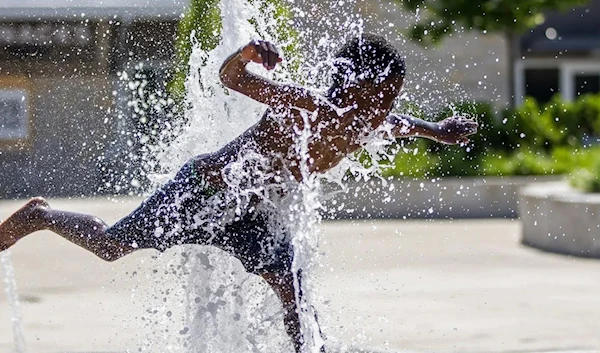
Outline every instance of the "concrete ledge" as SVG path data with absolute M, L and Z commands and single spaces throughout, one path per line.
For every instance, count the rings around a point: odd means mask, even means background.
M 557 181 L 559 177 L 538 176 L 536 177 L 492 177 L 470 178 L 441 178 L 430 180 L 404 178 L 385 181 L 376 178 L 367 182 L 361 181 L 352 181 L 345 186 L 345 191 L 336 185 L 325 185 L 325 192 L 330 197 L 325 203 L 327 210 L 323 216 L 329 219 L 399 218 L 423 219 L 430 218 L 512 218 L 518 217 L 518 191 L 525 186 L 540 181 Z
M 564 254 L 588 257 L 600 258 L 600 194 L 586 194 L 573 189 L 564 182 L 550 182 L 531 185 L 523 189 L 520 194 L 519 211 L 522 222 L 522 242 L 527 245 L 544 250 Z

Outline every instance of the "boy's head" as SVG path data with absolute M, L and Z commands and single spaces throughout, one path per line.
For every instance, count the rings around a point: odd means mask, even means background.
M 403 59 L 395 48 L 381 36 L 370 34 L 363 34 L 362 36 L 354 38 L 347 42 L 337 53 L 334 60 L 332 77 L 333 81 L 333 88 L 345 88 L 354 84 L 369 83 L 373 85 L 377 85 L 394 79 L 401 82 L 405 74 L 405 67 Z

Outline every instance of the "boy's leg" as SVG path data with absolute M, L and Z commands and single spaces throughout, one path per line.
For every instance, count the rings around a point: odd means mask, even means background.
M 203 188 L 205 184 L 195 171 L 194 164 L 203 158 L 199 156 L 184 165 L 175 178 L 164 185 L 146 200 L 134 211 L 111 227 L 97 217 L 88 215 L 51 209 L 43 198 L 34 198 L 0 225 L 0 251 L 11 246 L 23 237 L 38 230 L 46 229 L 54 232 L 105 260 L 113 261 L 140 248 L 152 248 L 163 251 L 167 248 L 185 241 L 181 232 L 167 239 L 154 236 L 158 225 L 166 233 L 173 229 L 184 228 L 188 221 L 188 215 L 203 205 L 203 200 L 209 197 Z
M 303 341 L 300 328 L 299 314 L 297 309 L 294 285 L 294 281 L 292 273 L 283 275 L 272 273 L 266 273 L 261 275 L 274 291 L 280 300 L 284 310 L 284 325 L 287 333 L 290 337 L 294 346 L 296 352 L 300 353 L 301 348 Z
M 300 353 L 304 344 L 299 317 L 300 309 L 296 299 L 296 292 L 292 267 L 294 253 L 289 232 L 287 228 L 276 215 L 278 210 L 274 209 L 268 210 L 261 207 L 271 207 L 260 203 L 254 212 L 247 212 L 238 220 L 226 225 L 224 231 L 227 241 L 221 244 L 216 244 L 222 236 L 215 238 L 213 244 L 238 257 L 248 272 L 259 275 L 269 284 L 279 298 L 284 310 L 284 324 L 286 331 L 293 343 L 296 352 Z M 299 297 L 302 301 L 302 273 L 298 272 L 299 287 Z M 320 352 L 325 352 L 323 347 Z
M 49 230 L 93 253 L 104 260 L 113 261 L 135 250 L 131 247 L 118 242 L 106 232 L 107 224 L 95 216 L 51 209 L 46 201 L 41 198 L 34 198 L 7 219 L 0 224 L 0 251 L 4 250 L 15 244 L 20 239 L 38 230 Z
M 294 282 L 294 278 L 292 272 L 287 272 L 286 274 L 270 273 L 263 273 L 261 275 L 274 291 L 282 303 L 284 310 L 284 324 L 286 331 L 292 340 L 296 353 L 300 353 L 304 341 L 302 336 L 299 315 L 299 311 L 296 299 Z M 302 283 L 301 278 L 299 278 L 300 286 L 300 292 L 299 296 L 301 299 L 302 293 Z M 320 351 L 325 353 L 325 348 L 321 347 Z M 319 327 L 319 334 L 323 337 L 322 333 Z M 315 315 L 315 319 L 318 323 L 318 319 Z

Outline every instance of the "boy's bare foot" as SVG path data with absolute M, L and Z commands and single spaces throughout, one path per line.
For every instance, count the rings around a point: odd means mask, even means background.
M 0 252 L 10 247 L 23 237 L 45 227 L 45 222 L 43 216 L 49 206 L 46 200 L 40 197 L 30 199 L 30 201 L 0 224 Z

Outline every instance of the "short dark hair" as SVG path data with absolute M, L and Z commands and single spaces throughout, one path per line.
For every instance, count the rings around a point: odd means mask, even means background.
M 336 53 L 333 65 L 332 77 L 334 86 L 343 86 L 347 81 L 360 80 L 378 81 L 378 79 L 384 80 L 395 76 L 403 78 L 405 74 L 405 67 L 404 60 L 396 49 L 382 36 L 371 34 L 364 34 L 350 40 Z

